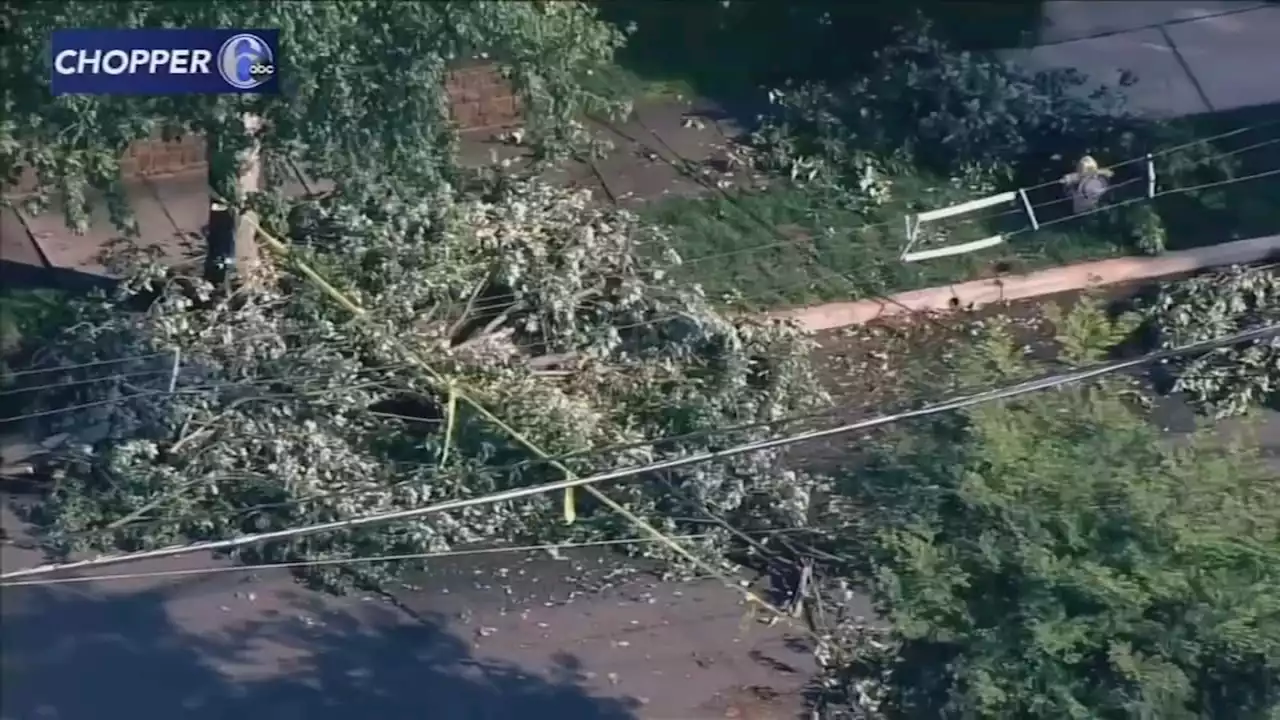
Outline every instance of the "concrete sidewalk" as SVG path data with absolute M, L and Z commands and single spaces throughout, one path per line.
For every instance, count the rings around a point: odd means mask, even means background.
M 1257 2 L 1094 2 L 1061 1 L 1045 3 L 1045 26 L 1041 34 L 1042 44 L 1032 48 L 1003 51 L 1004 59 L 1032 70 L 1074 69 L 1088 76 L 1090 83 L 1080 91 L 1086 94 L 1100 85 L 1118 86 L 1123 72 L 1131 73 L 1137 81 L 1124 90 L 1130 109 L 1153 118 L 1173 118 L 1280 103 L 1280 7 Z
M 713 104 L 700 101 L 693 103 L 665 102 L 639 106 L 632 120 L 613 126 L 596 125 L 597 134 L 615 145 L 615 151 L 590 164 L 571 161 L 547 174 L 550 181 L 591 190 L 597 197 L 625 206 L 664 197 L 697 194 L 705 189 L 654 155 L 677 159 L 663 148 L 670 147 L 685 160 L 701 163 L 723 155 L 723 149 L 741 129 L 729 121 L 715 119 L 723 115 Z M 110 223 L 105 204 L 97 202 L 89 231 L 78 236 L 65 225 L 60 207 L 37 216 L 7 208 L 0 208 L 0 274 L 19 265 L 49 274 L 58 271 L 98 277 L 110 275 L 101 258 L 103 250 L 121 235 Z M 203 255 L 203 238 L 210 200 L 203 167 L 193 171 L 130 182 L 126 189 L 139 226 L 139 244 L 171 263 L 190 262 Z M 493 158 L 519 160 L 525 152 L 493 134 L 472 135 L 462 138 L 461 162 L 472 167 L 488 164 Z M 284 192 L 297 196 L 325 185 L 300 178 L 290 183 Z M 704 118 L 695 123 L 685 121 L 694 115 Z

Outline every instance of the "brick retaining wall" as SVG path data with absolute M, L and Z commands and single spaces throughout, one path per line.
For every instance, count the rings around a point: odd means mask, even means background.
M 453 117 L 461 132 L 472 132 L 512 127 L 520 124 L 520 111 L 519 104 L 509 83 L 500 75 L 495 66 L 485 63 L 460 67 L 451 72 L 446 84 L 452 107 Z
M 492 131 L 520 124 L 519 105 L 510 86 L 500 75 L 494 65 L 485 63 L 462 66 L 450 72 L 446 85 L 452 107 L 453 117 L 461 132 Z M 190 137 L 168 143 L 158 139 L 134 142 L 121 159 L 121 170 L 125 178 L 155 177 L 197 170 L 205 165 L 205 150 L 203 142 L 198 137 Z M 16 186 L 6 190 L 6 194 L 24 194 L 34 188 L 34 176 L 25 174 Z

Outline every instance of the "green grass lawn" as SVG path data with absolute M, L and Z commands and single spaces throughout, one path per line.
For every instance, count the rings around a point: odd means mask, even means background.
M 649 209 L 650 218 L 669 226 L 685 264 L 679 272 L 687 281 L 700 283 L 710 296 L 742 309 L 764 309 L 826 301 L 857 299 L 1095 258 L 1124 254 L 1124 242 L 1107 240 L 1081 220 L 1014 236 L 1004 245 L 984 251 L 923 262 L 906 263 L 898 259 L 906 242 L 904 214 L 926 207 L 940 207 L 974 197 L 944 185 L 915 178 L 899 178 L 895 184 L 896 201 L 867 212 L 856 212 L 827 191 L 779 184 L 767 190 L 662 201 Z M 987 222 L 937 223 L 952 230 L 948 242 L 963 242 L 1002 232 L 1030 231 L 1024 216 L 1011 214 Z M 1001 208 L 991 214 L 1000 214 L 1013 208 Z
M 1266 106 L 1195 119 L 1194 137 L 1209 137 L 1245 127 L 1248 131 L 1214 142 L 1208 154 L 1234 153 L 1236 181 L 1189 193 L 1167 184 L 1157 185 L 1162 195 L 1146 201 L 1142 182 L 1118 188 L 1112 201 L 1122 206 L 1086 217 L 1067 217 L 1065 203 L 1038 211 L 1043 228 L 1035 231 L 1017 205 L 990 208 L 923 226 L 922 245 L 955 244 L 1000 233 L 1010 235 L 1005 244 L 968 254 L 909 263 L 898 260 L 906 242 L 905 215 L 979 198 L 986 194 L 925 176 L 895 176 L 888 204 L 856 212 L 841 194 L 828 188 L 805 188 L 775 179 L 767 190 L 709 193 L 704 198 L 676 198 L 657 203 L 647 210 L 650 217 L 671 227 L 678 253 L 687 261 L 680 273 L 729 305 L 753 310 L 829 301 L 857 299 L 1139 252 L 1132 230 L 1132 212 L 1153 208 L 1164 225 L 1166 250 L 1179 250 L 1280 233 L 1280 174 L 1251 178 L 1280 168 L 1280 106 Z M 1037 206 L 1060 197 L 1059 191 L 1045 188 L 1033 201 Z M 1182 188 L 1222 179 L 1191 177 L 1182 179 Z

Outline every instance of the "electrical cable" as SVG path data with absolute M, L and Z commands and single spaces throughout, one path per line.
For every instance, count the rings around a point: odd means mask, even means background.
M 35 368 L 5 372 L 0 378 L 6 379 L 40 373 L 63 371 L 122 363 L 159 357 L 172 356 L 167 352 L 157 352 L 128 357 L 84 362 L 71 365 L 59 366 L 52 368 Z
M 1173 188 L 1158 192 L 1152 197 L 1144 196 L 1099 206 L 1091 210 L 1041 222 L 1038 228 L 1027 227 L 1005 234 L 1006 240 L 1013 237 L 1036 232 L 1040 229 L 1132 204 L 1148 201 L 1157 197 L 1187 193 L 1224 186 L 1275 175 L 1278 171 L 1266 171 L 1250 175 L 1199 184 L 1194 186 Z M 797 241 L 793 239 L 784 239 L 779 241 L 745 247 L 706 256 L 707 260 L 717 260 L 740 254 L 747 254 L 764 250 L 783 247 L 797 247 Z M 826 274 L 830 274 L 848 286 L 853 283 L 852 279 L 818 265 L 817 268 Z M 672 318 L 668 317 L 622 325 L 619 329 L 627 329 L 661 322 Z M 898 305 L 903 305 L 889 296 L 872 293 L 866 297 Z M 1034 205 L 1036 209 L 1071 201 L 1071 198 L 1063 198 Z M 882 226 L 897 226 L 898 222 L 877 224 L 855 227 L 855 232 Z M 1112 190 L 1144 181 L 1140 178 L 1124 181 L 1112 186 Z M 1016 214 L 1025 216 L 1025 210 L 1017 209 L 993 217 Z M 1280 138 L 1257 144 L 1260 145 L 1280 143 Z M 775 228 L 764 225 L 773 235 L 779 235 Z M 537 342 L 514 346 L 520 348 L 536 345 Z M 920 312 L 903 306 L 913 314 Z M 1228 156 L 1238 151 L 1232 151 L 1221 156 Z M 686 266 L 691 263 L 683 262 Z M 504 304 L 497 307 L 508 306 Z M 755 218 L 753 213 L 750 217 Z
M 1275 174 L 1273 173 L 1262 173 L 1258 175 L 1242 178 L 1238 178 L 1226 181 L 1215 183 L 1206 184 L 1201 186 L 1197 186 L 1192 188 L 1180 188 L 1166 192 L 1165 194 L 1173 192 L 1186 192 L 1196 190 L 1205 187 L 1227 184 L 1234 182 L 1242 181 L 1266 175 Z M 278 382 L 278 379 L 271 378 L 273 379 L 264 379 L 265 382 Z M 105 401 L 98 403 L 91 404 L 90 406 L 95 405 L 106 404 L 106 402 L 114 402 L 112 401 Z M 1232 133 L 1225 133 L 1223 136 L 1245 131 L 1244 129 L 1240 131 L 1232 131 Z M 1245 148 L 1232 152 L 1243 152 L 1252 148 Z M 1215 138 L 1209 138 L 1199 141 L 1201 142 L 1206 142 Z M 1251 147 L 1254 147 L 1268 143 L 1260 143 Z M 637 323 L 640 324 L 647 324 L 655 321 L 649 321 L 645 323 Z M 88 363 L 87 365 L 102 364 L 100 363 Z M 82 406 L 77 406 L 69 409 L 77 409 Z M 1139 201 L 1147 198 L 1140 198 L 1135 201 Z M 639 445 L 646 445 L 650 443 L 641 443 Z M 1275 141 L 1267 141 L 1271 143 Z M 129 398 L 121 398 L 121 400 Z
M 663 138 L 639 121 L 640 126 L 680 162 L 675 162 L 662 153 L 656 151 L 641 140 L 623 131 L 607 120 L 593 118 L 593 120 L 615 134 L 646 150 L 680 174 L 716 193 L 745 217 L 752 220 L 761 228 L 778 238 L 779 242 L 755 246 L 743 250 L 751 250 L 767 247 L 779 247 L 788 245 L 803 250 L 796 240 L 789 238 L 757 213 L 745 206 L 723 188 L 688 170 L 687 166 L 692 164 L 671 147 Z M 1109 169 L 1120 167 L 1137 162 L 1145 162 L 1159 155 L 1164 155 L 1184 149 L 1276 124 L 1280 121 L 1272 121 L 1177 145 L 1160 152 L 1135 158 L 1113 165 Z M 911 314 L 921 317 L 930 322 L 937 321 L 892 297 L 872 292 L 869 297 L 897 306 Z M 839 280 L 858 291 L 857 282 L 846 276 L 817 263 L 816 269 Z M 1253 146 L 1222 154 L 1222 158 L 1280 141 L 1278 137 Z M 887 227 L 898 224 L 892 221 L 857 228 L 858 233 L 876 227 Z M 1024 190 L 1031 191 L 1058 185 L 1060 181 L 1050 181 Z M 1056 204 L 1062 200 L 1056 200 L 1042 205 Z M 1241 180 L 1265 176 L 1262 174 Z M 1073 215 L 1064 219 L 1072 219 L 1080 215 Z M 1053 223 L 1040 223 L 1041 227 Z M 1181 191 L 1188 192 L 1193 188 L 1188 188 Z
M 56 390 L 130 378 L 163 375 L 171 375 L 172 369 L 156 369 L 158 370 L 139 371 L 124 373 L 118 373 L 102 377 L 73 380 L 0 390 L 0 397 L 41 391 Z
M 1018 383 L 1011 386 L 969 395 L 916 409 L 862 420 L 833 427 L 748 443 L 721 450 L 703 452 L 680 458 L 666 460 L 531 486 L 492 493 L 477 497 L 446 501 L 423 507 L 241 536 L 237 538 L 180 545 L 64 563 L 56 563 L 0 574 L 0 581 L 59 572 L 208 551 L 224 551 L 247 545 L 421 517 L 426 515 L 521 499 L 531 496 L 666 470 L 873 428 L 906 420 L 948 412 L 1095 378 L 1171 358 L 1263 339 L 1280 333 L 1280 322 L 1214 339 L 1147 354 L 1139 358 L 1109 363 L 1051 377 Z
M 607 546 L 653 543 L 653 537 L 638 537 L 591 541 L 571 541 L 530 545 L 508 546 L 365 557 L 337 558 L 227 566 L 99 575 L 91 575 L 10 582 L 0 582 L 0 587 L 22 587 L 85 583 L 91 582 L 199 576 L 237 572 L 256 572 L 280 569 L 294 569 L 311 567 L 386 562 L 400 562 L 540 551 L 552 552 Z M 752 531 L 733 530 L 748 536 L 769 536 L 812 532 L 813 528 L 778 528 L 776 529 Z M 696 540 L 714 537 L 710 532 L 670 536 L 678 540 Z
M 122 396 L 8 417 L 0 417 L 0 424 L 17 422 L 118 403 L 148 397 L 175 396 L 207 393 L 230 388 L 245 388 L 261 384 L 285 384 L 330 378 L 350 376 L 353 380 L 360 379 L 361 374 L 391 371 L 412 367 L 402 363 L 394 365 L 378 366 L 338 372 L 301 375 L 289 375 L 241 380 L 231 380 L 208 384 L 180 387 L 172 391 L 166 390 L 145 391 L 126 394 Z M 365 382 L 356 384 L 321 389 L 296 391 L 292 393 L 275 393 L 260 395 L 255 399 L 283 398 L 347 390 L 377 385 L 378 383 Z M 98 380 L 102 382 L 119 379 L 124 376 L 107 376 Z M 58 388 L 60 384 L 49 384 L 41 388 Z
M 797 240 L 786 238 L 778 241 L 745 247 L 682 261 L 684 267 L 705 260 L 719 260 L 736 255 L 783 247 L 797 247 Z M 1275 170 L 1210 182 L 1194 186 L 1173 188 L 1156 193 L 1154 197 L 1182 194 L 1233 184 L 1275 175 Z M 1041 222 L 1039 229 L 1154 198 L 1144 196 L 1100 206 L 1088 211 Z M 623 330 L 653 325 L 682 317 L 678 312 L 657 318 L 618 325 L 614 329 Z M 1244 148 L 1223 153 L 1208 159 L 1216 159 L 1254 150 L 1263 146 L 1280 143 L 1279 137 Z M 485 313 L 507 308 L 512 303 L 504 299 L 491 305 L 480 305 L 472 308 L 472 313 Z M 1025 210 L 1017 209 L 982 218 L 967 220 L 961 222 L 985 222 L 991 219 L 1011 215 L 1025 215 Z M 854 282 L 849 278 L 819 265 L 818 269 L 848 286 Z M 854 232 L 881 227 L 897 227 L 901 224 L 895 221 L 859 226 Z M 1033 205 L 1036 210 L 1072 201 L 1071 198 L 1062 198 Z M 1005 234 L 1006 239 L 1038 231 L 1028 227 Z M 900 305 L 893 297 L 873 293 L 866 297 Z M 1124 181 L 1111 187 L 1111 191 L 1145 180 L 1138 178 Z M 512 344 L 515 349 L 527 349 L 540 346 L 540 342 Z M 753 213 L 746 216 L 758 223 L 764 222 Z M 776 236 L 777 231 L 766 223 L 762 226 Z M 514 301 L 514 295 L 507 294 L 510 299 Z M 905 308 L 915 314 L 917 310 Z M 1195 143 L 1189 143 L 1179 147 L 1185 147 Z
M 1144 196 L 1100 206 L 1088 211 L 1061 218 L 1039 223 L 1042 228 L 1137 203 L 1146 202 L 1154 198 L 1226 186 L 1242 182 L 1280 175 L 1280 168 L 1245 176 L 1200 184 L 1195 186 L 1182 188 L 1175 188 L 1155 193 L 1152 197 Z M 1029 232 L 1035 232 L 1031 227 L 1020 231 L 1016 231 L 1005 236 L 1007 238 Z
M 561 462 L 623 453 L 658 445 L 702 441 L 715 437 L 725 437 L 745 432 L 767 428 L 777 431 L 791 425 L 825 419 L 849 412 L 848 406 L 837 406 L 775 419 L 742 423 L 722 428 L 702 430 L 627 443 L 620 443 L 602 447 L 586 448 L 557 455 L 553 459 Z M 384 492 L 421 481 L 415 477 L 373 489 L 359 488 L 254 505 L 229 512 L 223 519 L 246 516 L 258 512 L 285 508 L 324 500 L 348 498 Z M 133 531 L 161 525 L 179 523 L 205 516 L 190 514 L 144 520 L 113 528 L 93 528 L 65 534 L 58 539 L 64 540 L 95 536 L 118 531 Z M 486 469 L 490 472 L 501 473 L 532 469 L 547 463 L 539 459 L 528 459 Z M 419 423 L 440 421 L 390 413 L 370 412 L 375 417 L 385 417 Z M 406 470 L 440 472 L 442 468 L 435 465 L 404 463 Z M 407 365 L 370 368 L 370 370 L 399 369 L 411 367 Z M 266 378 L 261 382 L 278 382 L 290 379 L 290 375 L 282 378 Z M 263 395 L 251 399 L 268 400 L 278 396 Z M 0 540 L 0 545 L 18 543 Z
M 119 364 L 158 358 L 173 358 L 173 350 L 150 352 L 116 358 L 79 362 L 71 364 L 37 367 L 41 363 L 19 370 L 0 372 L 0 381 L 10 381 L 14 378 L 44 373 L 67 372 L 87 368 Z M 300 331 L 273 333 L 272 338 L 291 338 L 302 337 L 314 343 L 316 331 Z M 344 343 L 331 339 L 334 347 L 343 347 Z M 168 369 L 156 372 L 167 373 Z M 335 326 L 336 330 L 342 326 Z
M 35 368 L 8 372 L 0 377 L 12 378 L 31 374 L 64 371 L 167 356 L 171 353 L 159 352 L 121 358 L 93 361 L 49 368 Z M 720 260 L 733 255 L 746 254 L 774 248 L 796 246 L 796 240 L 785 238 L 776 242 L 750 246 L 681 261 L 686 266 L 704 261 Z M 1276 171 L 1268 171 L 1247 176 L 1222 180 L 1189 187 L 1174 188 L 1156 193 L 1155 197 L 1192 192 L 1274 175 Z M 1191 147 L 1276 124 L 1280 121 L 1273 121 L 1231 131 L 1185 143 L 1153 153 L 1154 158 Z M 1151 199 L 1144 196 L 1101 206 L 1088 211 L 1040 223 L 1041 228 Z M 485 313 L 506 308 L 515 300 L 515 295 L 510 293 L 489 305 L 482 304 L 472 307 L 470 313 Z M 1280 142 L 1280 138 L 1275 138 L 1212 156 L 1207 161 L 1237 155 Z M 652 325 L 680 318 L 680 314 L 673 313 L 662 317 L 620 325 L 614 329 L 622 330 Z M 1025 215 L 1025 211 L 1016 209 L 986 217 L 968 220 L 964 222 L 983 222 L 1010 215 Z M 857 227 L 854 232 L 899 225 L 895 220 Z M 1066 202 L 1070 202 L 1070 198 L 1060 198 L 1033 205 L 1036 210 Z M 1112 165 L 1111 169 L 1146 160 L 1144 155 Z M 1029 227 L 1006 234 L 1007 238 L 1037 231 Z M 845 284 L 852 283 L 850 279 L 833 271 L 824 269 Z M 1111 190 L 1136 182 L 1141 179 L 1134 179 L 1112 186 Z M 0 391 L 0 396 L 25 391 L 17 389 Z M 524 350 L 539 343 L 533 342 L 514 346 Z M 1028 188 L 1032 190 L 1052 186 L 1056 181 Z M 753 215 L 747 216 L 759 223 L 763 221 Z M 885 296 L 871 295 L 876 299 L 886 300 Z M 724 189 L 714 188 L 723 194 Z M 616 130 L 623 137 L 630 137 Z M 310 334 L 300 331 L 297 335 Z M 87 385 L 92 380 L 83 380 Z

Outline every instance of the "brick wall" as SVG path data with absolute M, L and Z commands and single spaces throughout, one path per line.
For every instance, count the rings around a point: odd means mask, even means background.
M 509 85 L 491 64 L 472 64 L 455 69 L 450 74 L 445 85 L 450 98 L 454 120 L 461 132 L 473 132 L 511 127 L 520 124 L 519 105 Z M 157 140 L 134 142 L 121 160 L 122 174 L 127 178 L 152 177 L 197 170 L 203 167 L 205 160 L 205 148 L 199 138 L 186 138 L 173 142 Z M 31 191 L 35 179 L 27 173 L 15 187 L 6 190 L 4 194 L 20 194 Z
M 158 139 L 133 143 L 121 159 L 121 173 L 127 177 L 150 177 L 171 174 L 191 170 L 203 166 L 205 159 L 205 148 L 202 139 L 198 137 L 187 137 L 174 141 L 168 142 Z
M 121 171 L 125 178 L 155 177 L 203 169 L 205 157 L 203 142 L 198 137 L 188 137 L 176 141 L 166 142 L 158 138 L 147 141 L 138 141 L 132 144 L 121 159 Z M 35 174 L 27 169 L 15 185 L 4 189 L 4 195 L 18 196 L 31 192 L 35 186 Z
M 510 85 L 491 64 L 473 64 L 468 66 L 460 67 L 450 73 L 446 86 L 450 98 L 454 121 L 463 132 L 505 128 L 520 124 L 520 112 L 519 105 Z

